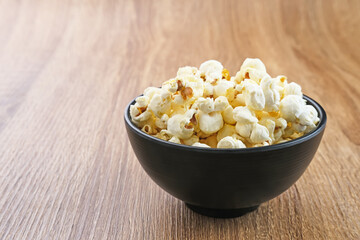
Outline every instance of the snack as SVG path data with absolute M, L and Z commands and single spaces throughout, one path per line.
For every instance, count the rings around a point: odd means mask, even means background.
M 161 139 L 175 143 L 199 147 L 226 148 L 245 148 L 271 145 L 288 141 L 300 137 L 314 129 L 319 121 L 318 114 L 315 108 L 310 105 L 306 105 L 306 101 L 302 97 L 301 87 L 294 82 L 288 83 L 286 76 L 270 77 L 263 63 L 258 59 L 247 58 L 242 65 L 239 72 L 234 77 L 230 77 L 229 71 L 223 68 L 220 62 L 213 60 L 205 61 L 198 69 L 194 67 L 183 67 L 178 70 L 176 77 L 163 83 L 161 88 L 151 87 L 145 89 L 144 94 L 136 99 L 136 103 L 130 107 L 130 114 L 133 123 L 146 133 Z

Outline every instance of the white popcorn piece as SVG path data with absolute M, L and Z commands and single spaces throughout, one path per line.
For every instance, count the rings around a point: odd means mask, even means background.
M 156 132 L 156 130 L 149 124 L 145 124 L 142 128 L 141 130 L 146 133 L 150 135 L 155 134 Z
M 265 99 L 265 105 L 264 110 L 268 112 L 274 112 L 279 110 L 280 98 L 280 94 L 274 83 L 273 79 L 269 77 L 264 77 L 261 81 L 260 85 L 263 91 Z
M 248 77 L 253 80 L 257 82 L 260 82 L 261 78 L 266 74 L 266 68 L 265 66 L 260 59 L 256 58 L 252 59 L 253 58 L 246 58 L 241 67 L 239 72 L 236 74 L 235 79 L 236 82 L 240 82 L 246 78 Z
M 224 111 L 226 107 L 230 106 L 229 105 L 228 99 L 227 98 L 223 96 L 220 96 L 216 98 L 214 102 L 214 111 Z
M 177 81 L 179 80 L 176 79 L 171 79 L 167 81 L 162 84 L 162 89 L 165 90 L 169 91 L 171 93 L 175 93 L 177 91 L 178 87 Z
M 175 136 L 172 137 L 172 138 L 167 141 L 171 142 L 176 143 L 178 144 L 181 144 L 181 142 L 179 138 Z
M 284 90 L 284 94 L 285 96 L 290 95 L 296 95 L 301 97 L 303 96 L 301 86 L 293 82 L 292 82 L 288 84 L 285 84 Z
M 281 130 L 284 130 L 287 126 L 287 121 L 285 119 L 281 118 L 277 118 L 275 121 L 276 127 L 277 127 Z
M 171 117 L 168 121 L 167 127 L 170 133 L 175 136 L 181 139 L 187 139 L 191 137 L 193 135 L 194 129 L 190 124 L 190 121 L 196 111 L 192 109 L 187 111 L 184 115 L 177 114 Z
M 150 100 L 149 97 L 145 96 L 139 96 L 141 97 L 137 97 L 136 100 L 136 107 L 141 108 L 147 107 L 149 103 Z
M 217 147 L 218 148 L 246 148 L 245 144 L 240 140 L 234 138 L 230 136 L 228 136 L 223 138 L 218 142 Z
M 269 138 L 269 133 L 268 129 L 264 126 L 261 125 L 257 123 L 255 123 L 254 127 L 251 132 L 250 139 L 251 142 L 255 144 L 258 143 L 262 143 L 266 141 L 271 141 L 270 136 Z
M 249 108 L 245 106 L 246 107 L 236 107 L 233 111 L 233 116 L 234 120 L 240 123 L 244 123 L 242 124 L 249 123 L 254 123 L 258 122 L 258 120 L 255 115 Z
M 214 100 L 210 98 L 206 98 L 200 97 L 196 102 L 197 105 L 200 110 L 205 113 L 210 113 L 214 111 Z
M 173 98 L 174 96 L 173 103 L 175 103 L 177 105 L 184 105 L 185 103 L 185 99 L 180 95 L 182 94 L 177 94 L 175 95 L 174 93 Z
M 217 81 L 218 80 L 222 79 L 222 77 L 223 65 L 219 62 L 215 60 L 209 60 L 201 64 L 199 69 L 202 74 L 205 75 L 206 79 L 206 81 L 212 83 Z
M 263 142 L 263 143 L 254 144 L 252 147 L 257 147 L 267 146 L 271 145 L 267 142 Z
M 195 76 L 200 77 L 200 73 L 199 73 L 197 68 L 196 67 L 184 66 L 186 67 L 182 67 L 178 69 L 177 76 L 178 78 Z
M 196 142 L 193 144 L 192 145 L 192 146 L 199 147 L 208 148 L 212 148 L 206 144 L 202 143 Z
M 156 115 L 154 116 L 160 117 L 165 113 L 166 113 L 170 110 L 171 106 L 171 96 L 169 92 L 167 91 L 162 90 L 162 92 L 158 93 L 153 95 L 148 106 L 149 110 L 150 110 Z
M 211 134 L 216 132 L 220 130 L 223 126 L 223 119 L 221 113 L 217 112 L 213 112 L 209 114 L 202 112 L 200 112 L 199 117 L 199 126 L 202 132 L 206 133 L 207 134 Z
M 169 118 L 170 117 L 166 114 L 164 114 L 160 117 L 162 118 L 156 118 L 155 122 L 155 126 L 161 129 L 166 129 L 167 127 L 167 122 Z
M 271 141 L 275 141 L 274 133 L 275 131 L 276 126 L 275 121 L 274 121 L 270 119 L 266 119 L 262 124 L 260 121 L 260 124 L 264 126 L 268 129 L 269 135 L 269 136 L 271 139 Z
M 301 115 L 304 110 L 305 103 L 303 99 L 299 96 L 295 95 L 288 95 L 283 98 L 280 103 L 280 113 L 281 117 L 285 119 L 287 121 L 294 122 Z
M 243 123 L 237 122 L 235 126 L 236 132 L 241 136 L 245 138 L 249 138 L 251 134 L 252 130 L 254 127 L 254 123 Z
M 155 135 L 155 137 L 159 138 L 163 140 L 167 141 L 173 137 L 173 135 L 166 129 L 162 129 L 160 132 Z
M 204 86 L 204 97 L 206 97 L 213 96 L 214 92 L 214 87 L 211 83 L 207 82 L 205 82 L 203 86 Z
M 284 87 L 286 86 L 288 82 L 287 81 L 287 77 L 283 75 L 280 75 L 278 76 L 273 79 L 274 83 L 278 89 L 283 91 Z
M 307 126 L 303 125 L 299 123 L 292 123 L 291 128 L 296 132 L 302 132 L 306 130 Z
M 144 96 L 148 97 L 151 101 L 151 99 L 155 94 L 160 94 L 164 91 L 160 88 L 154 87 L 149 87 L 145 89 L 144 92 Z
M 288 138 L 284 138 L 286 139 L 282 138 L 280 139 L 275 143 L 279 144 L 277 143 L 283 143 L 291 140 L 293 139 Z
M 231 102 L 234 99 L 235 95 L 235 91 L 234 87 L 235 85 L 233 82 L 225 80 L 219 80 L 217 85 L 214 86 L 213 90 L 213 94 L 215 98 L 218 98 L 220 96 L 224 96 L 228 98 Z
M 274 142 L 280 141 L 279 140 L 279 138 L 280 140 L 283 134 L 283 131 L 279 129 L 276 129 L 274 132 L 273 136 L 274 140 Z
M 317 111 L 316 110 L 313 106 L 309 105 L 305 105 L 303 110 L 305 110 L 300 114 L 299 119 L 299 123 L 303 125 L 312 127 L 312 128 L 316 127 L 316 123 L 317 124 L 319 120 Z
M 131 105 L 130 108 L 130 114 L 131 118 L 134 123 L 139 124 L 148 120 L 152 117 L 152 114 L 148 111 L 141 112 L 139 108 L 138 109 L 135 105 Z
M 194 99 L 196 99 L 203 96 L 204 92 L 203 82 L 191 82 L 187 85 L 192 89 L 192 94 L 191 98 Z
M 256 110 L 260 110 L 264 109 L 265 105 L 265 98 L 264 93 L 262 89 L 259 85 L 252 83 L 249 81 L 245 80 L 244 83 L 244 88 L 245 88 L 243 92 L 244 93 L 246 106 L 247 106 L 252 109 Z

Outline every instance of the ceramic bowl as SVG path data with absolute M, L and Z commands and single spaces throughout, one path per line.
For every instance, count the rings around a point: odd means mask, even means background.
M 309 133 L 299 138 L 283 143 L 268 146 L 242 149 L 216 149 L 186 146 L 165 141 L 154 137 L 143 132 L 131 122 L 129 111 L 130 105 L 134 104 L 135 100 L 131 101 L 126 108 L 124 117 L 128 136 L 134 151 L 142 167 L 154 182 L 171 195 L 185 202 L 189 208 L 201 214 L 214 217 L 237 217 L 254 210 L 261 204 L 283 193 L 300 178 L 312 160 L 317 150 L 323 135 L 327 119 L 324 109 L 315 101 L 304 95 L 304 99 L 318 111 L 320 120 L 316 129 Z

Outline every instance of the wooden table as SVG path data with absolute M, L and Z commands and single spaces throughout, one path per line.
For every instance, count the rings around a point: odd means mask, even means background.
M 0 6 L 0 239 L 233 239 L 360 239 L 360 20 L 360 1 L 144 1 L 59 1 L 3 0 Z M 286 192 L 261 206 L 258 210 L 240 218 L 230 219 L 215 219 L 201 216 L 186 208 L 183 203 L 166 193 L 153 183 L 140 166 L 128 141 L 124 126 L 123 115 L 126 104 L 148 86 L 158 86 L 164 81 L 174 76 L 179 66 L 187 65 L 196 66 L 208 59 L 218 59 L 235 75 L 245 57 L 259 57 L 266 65 L 269 73 L 274 76 L 281 74 L 302 85 L 304 94 L 311 96 L 324 106 L 328 115 L 328 124 L 322 143 L 313 161 L 301 179 Z

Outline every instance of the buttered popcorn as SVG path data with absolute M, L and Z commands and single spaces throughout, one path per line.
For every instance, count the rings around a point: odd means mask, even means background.
M 229 71 L 219 62 L 215 60 L 210 60 L 201 64 L 199 69 L 192 67 L 183 67 L 178 70 L 176 77 L 163 83 L 161 88 L 151 87 L 145 89 L 144 94 L 136 99 L 136 103 L 130 107 L 130 114 L 133 123 L 146 133 L 166 141 L 198 147 L 211 148 L 245 148 L 271 145 L 288 141 L 299 137 L 314 129 L 319 121 L 318 114 L 314 107 L 305 103 L 300 85 L 293 82 L 288 82 L 286 76 L 279 76 L 272 78 L 266 71 L 265 65 L 258 59 L 247 58 L 234 77 L 230 77 Z

